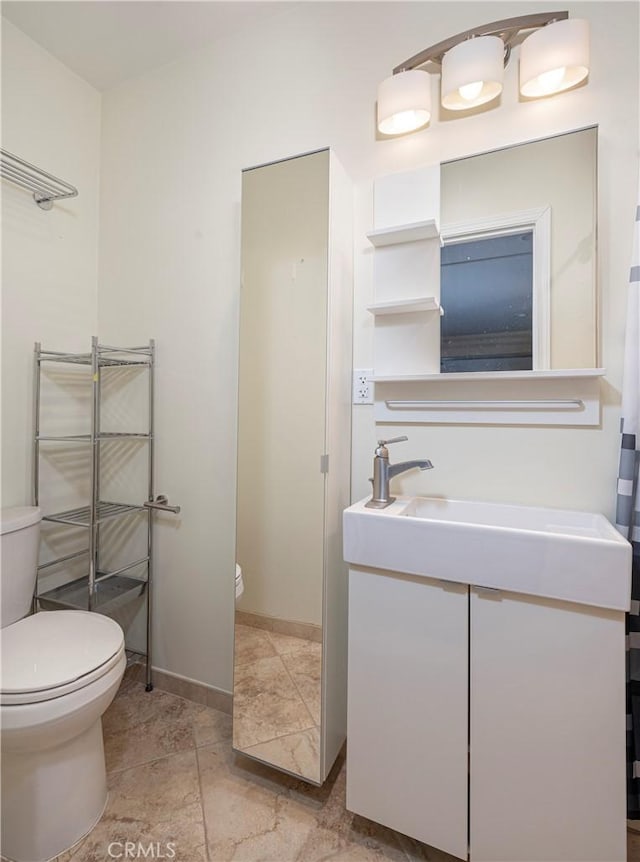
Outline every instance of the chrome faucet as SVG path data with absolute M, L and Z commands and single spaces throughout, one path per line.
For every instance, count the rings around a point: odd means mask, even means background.
M 373 494 L 371 500 L 366 503 L 365 507 L 376 508 L 384 508 L 390 505 L 396 498 L 389 495 L 389 482 L 393 477 L 410 469 L 417 468 L 424 470 L 434 468 L 430 460 L 416 460 L 401 462 L 393 465 L 389 465 L 389 455 L 387 445 L 393 443 L 407 441 L 409 437 L 401 436 L 393 439 L 378 441 L 378 446 L 375 451 L 373 471 L 373 479 L 369 479 L 373 485 Z

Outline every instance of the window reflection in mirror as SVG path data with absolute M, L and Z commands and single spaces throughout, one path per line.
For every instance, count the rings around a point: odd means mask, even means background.
M 441 303 L 447 311 L 441 322 L 441 372 L 531 370 L 533 366 L 532 347 L 533 231 L 448 243 L 441 251 Z M 480 293 L 484 299 L 481 304 L 475 303 L 475 293 Z

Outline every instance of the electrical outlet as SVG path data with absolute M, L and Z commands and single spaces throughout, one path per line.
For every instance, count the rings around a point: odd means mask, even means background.
M 353 404 L 373 404 L 373 383 L 371 379 L 373 376 L 373 369 L 354 369 L 353 374 Z

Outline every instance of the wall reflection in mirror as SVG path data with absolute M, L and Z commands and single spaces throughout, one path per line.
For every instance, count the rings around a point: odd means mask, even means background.
M 335 572 L 333 544 L 341 544 L 340 530 L 328 540 L 326 526 L 329 505 L 337 523 L 348 498 L 348 450 L 350 443 L 350 423 L 348 415 L 342 429 L 346 468 L 340 472 L 338 454 L 331 455 L 336 467 L 329 478 L 323 465 L 330 447 L 331 427 L 326 417 L 335 378 L 327 362 L 333 328 L 329 319 L 329 202 L 331 154 L 326 150 L 242 172 L 242 276 L 240 317 L 237 503 L 237 560 L 242 568 L 245 590 L 236 603 L 233 714 L 233 747 L 238 751 L 319 784 L 336 756 L 327 746 L 322 701 L 332 693 L 323 689 L 323 655 L 325 575 L 329 569 L 346 584 L 346 575 Z M 336 498 L 334 490 L 342 472 L 346 477 L 346 489 Z M 344 290 L 344 301 L 352 307 L 349 292 Z M 340 637 L 332 639 L 331 650 L 340 643 Z M 340 308 L 332 302 L 332 316 Z
M 444 310 L 441 328 L 441 373 L 595 367 L 597 363 L 596 213 L 597 128 L 583 130 L 442 164 L 441 171 L 441 215 L 443 246 L 441 258 L 441 304 Z

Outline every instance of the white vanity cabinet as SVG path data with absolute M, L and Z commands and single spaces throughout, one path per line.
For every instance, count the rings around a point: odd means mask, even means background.
M 347 808 L 470 862 L 623 862 L 626 858 L 624 612 L 352 565 L 349 574 L 349 684 L 347 774 Z

